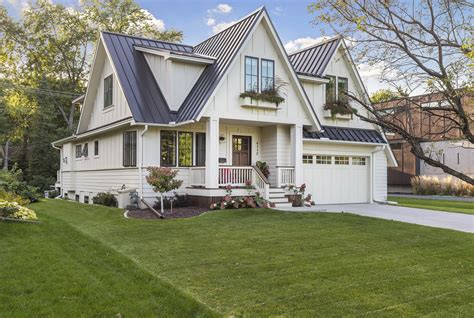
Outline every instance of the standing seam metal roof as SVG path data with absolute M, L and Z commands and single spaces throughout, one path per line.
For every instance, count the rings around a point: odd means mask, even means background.
M 380 133 L 376 130 L 369 129 L 351 128 L 346 127 L 326 126 L 322 126 L 323 132 L 312 132 L 305 130 L 303 132 L 303 137 L 310 139 L 317 139 L 328 138 L 329 140 L 342 141 L 358 142 L 377 143 L 384 144 L 386 143 L 384 139 Z
M 170 109 L 166 101 L 142 52 L 135 50 L 134 45 L 147 46 L 179 52 L 188 53 L 192 53 L 192 47 L 184 45 L 153 40 L 107 32 L 102 32 L 102 36 L 115 68 L 117 76 L 131 110 L 133 117 L 136 122 L 158 123 L 168 123 L 175 120 L 176 115 Z
M 216 61 L 212 65 L 208 65 L 205 69 L 184 101 L 179 110 L 177 121 L 181 122 L 195 119 L 199 114 L 238 52 L 241 47 L 247 38 L 264 9 L 260 9 L 252 14 L 231 26 L 194 47 L 194 53 L 215 57 Z
M 297 73 L 319 77 L 323 77 L 324 71 L 332 57 L 340 42 L 343 38 L 337 36 L 318 45 L 315 45 L 297 52 L 288 56 L 295 69 Z

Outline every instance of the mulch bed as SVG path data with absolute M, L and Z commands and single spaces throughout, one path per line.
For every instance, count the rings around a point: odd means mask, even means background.
M 164 219 L 179 218 L 187 218 L 197 216 L 209 210 L 208 208 L 199 207 L 195 207 L 191 206 L 192 207 L 176 207 L 171 210 L 166 208 L 164 211 Z M 149 209 L 137 210 L 129 210 L 127 215 L 129 218 L 140 219 L 160 219 L 154 212 Z

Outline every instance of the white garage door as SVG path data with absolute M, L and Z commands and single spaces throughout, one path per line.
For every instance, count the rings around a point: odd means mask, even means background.
M 303 157 L 303 170 L 304 174 L 303 178 L 307 185 L 307 189 L 306 193 L 312 194 L 313 200 L 318 204 L 353 203 L 364 203 L 369 201 L 369 163 L 367 157 L 355 156 L 325 155 L 311 154 L 305 154 Z

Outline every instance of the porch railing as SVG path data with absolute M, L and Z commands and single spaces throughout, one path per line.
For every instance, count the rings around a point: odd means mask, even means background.
M 192 186 L 204 187 L 205 185 L 205 167 L 190 167 L 189 170 L 189 184 Z
M 285 187 L 291 184 L 294 184 L 294 167 L 286 166 L 278 166 L 277 169 L 277 183 L 278 187 Z
M 219 186 L 225 186 L 230 185 L 236 187 L 241 187 L 245 186 L 247 181 L 251 182 L 252 186 L 254 186 L 256 191 L 260 192 L 263 198 L 268 199 L 269 195 L 269 190 L 270 186 L 268 181 L 258 169 L 257 167 L 247 166 L 241 166 L 237 167 L 231 166 L 220 166 L 219 169 Z

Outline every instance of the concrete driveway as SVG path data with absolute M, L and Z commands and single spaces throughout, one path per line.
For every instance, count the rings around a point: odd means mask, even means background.
M 474 233 L 474 215 L 436 211 L 430 210 L 379 204 L 342 204 L 338 205 L 318 205 L 310 208 L 306 207 L 278 208 L 278 210 L 294 212 L 336 212 L 334 213 L 346 212 L 365 216 L 416 224 L 433 227 L 449 229 L 466 232 Z

